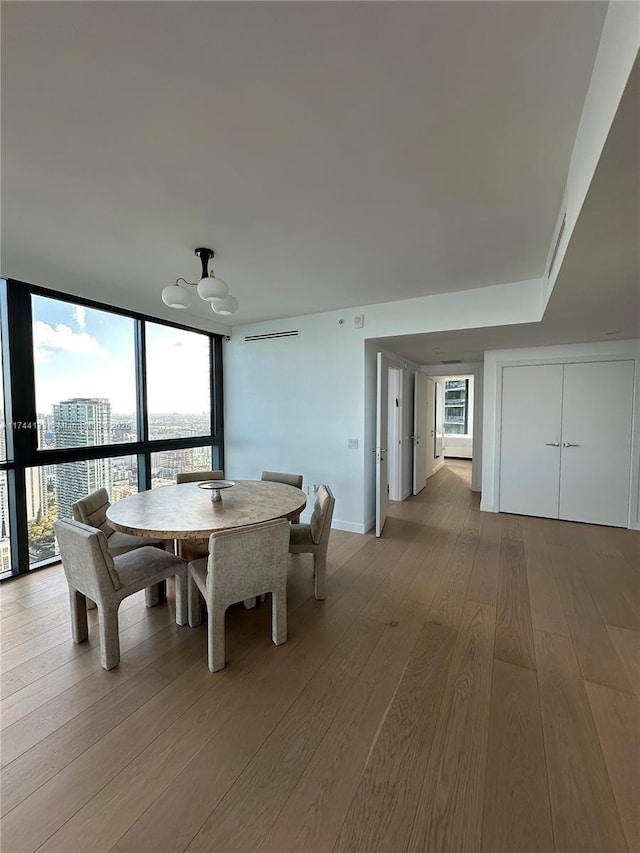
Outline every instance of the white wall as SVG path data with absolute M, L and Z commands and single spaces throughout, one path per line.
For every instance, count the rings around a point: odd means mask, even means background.
M 563 363 L 588 360 L 604 360 L 619 357 L 629 357 L 635 360 L 634 414 L 631 465 L 631 482 L 629 526 L 640 530 L 640 340 L 601 342 L 544 347 L 501 350 L 485 352 L 484 374 L 483 459 L 482 492 L 481 510 L 498 512 L 499 478 L 500 412 L 502 367 L 508 365 L 551 363 Z
M 306 484 L 328 482 L 336 493 L 335 527 L 364 533 L 372 517 L 371 504 L 375 491 L 372 476 L 375 412 L 375 352 L 364 349 L 367 338 L 540 321 L 542 306 L 542 280 L 534 280 L 491 287 L 266 322 L 233 328 L 231 341 L 224 344 L 225 396 L 225 473 L 232 478 L 256 478 L 265 469 L 300 472 Z M 245 343 L 244 335 L 299 329 L 299 337 Z M 365 328 L 353 329 L 353 316 L 364 314 Z M 347 438 L 358 438 L 359 450 L 348 450 Z

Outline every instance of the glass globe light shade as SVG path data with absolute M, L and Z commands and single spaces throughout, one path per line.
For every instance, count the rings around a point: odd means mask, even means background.
M 211 275 L 201 279 L 197 286 L 197 290 L 198 294 L 204 301 L 215 302 L 222 299 L 228 295 L 228 286 L 224 281 Z
M 231 295 L 227 295 L 219 301 L 212 304 L 212 310 L 217 314 L 226 316 L 235 313 L 239 306 L 237 299 Z
M 162 291 L 162 299 L 165 304 L 172 308 L 184 309 L 189 307 L 192 301 L 191 294 L 184 288 L 177 285 L 166 286 Z

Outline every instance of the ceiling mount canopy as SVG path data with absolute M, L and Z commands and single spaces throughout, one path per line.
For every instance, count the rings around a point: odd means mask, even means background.
M 205 301 L 210 302 L 213 312 L 224 316 L 233 314 L 238 308 L 238 300 L 229 294 L 229 289 L 226 283 L 214 274 L 213 270 L 209 271 L 209 262 L 214 258 L 214 252 L 211 248 L 195 248 L 195 255 L 200 259 L 202 266 L 201 277 L 198 282 L 191 282 L 179 277 L 174 284 L 164 288 L 162 292 L 162 300 L 169 307 L 179 309 L 187 308 L 191 305 L 192 297 L 188 288 L 179 283 L 197 288 L 198 295 Z

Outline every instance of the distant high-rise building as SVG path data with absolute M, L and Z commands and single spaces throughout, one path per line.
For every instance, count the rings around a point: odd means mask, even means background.
M 0 539 L 8 537 L 9 533 L 8 498 L 7 477 L 5 473 L 0 473 Z
M 26 502 L 27 508 L 27 522 L 35 521 L 40 516 L 46 515 L 47 511 L 47 499 L 45 470 L 41 467 L 34 467 L 25 469 Z
M 66 448 L 85 447 L 109 444 L 111 433 L 111 406 L 109 400 L 102 398 L 74 398 L 62 402 L 53 406 L 53 424 L 56 448 Z M 110 458 L 66 463 L 55 467 L 55 493 L 58 518 L 70 518 L 72 514 L 72 503 L 103 486 L 111 494 L 112 464 Z

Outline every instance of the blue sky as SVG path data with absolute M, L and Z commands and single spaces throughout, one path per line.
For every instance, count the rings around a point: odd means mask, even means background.
M 33 296 L 33 321 L 37 411 L 42 414 L 50 414 L 52 405 L 70 397 L 105 397 L 112 402 L 112 412 L 126 414 L 135 412 L 134 341 L 134 321 L 128 318 L 39 296 Z M 208 339 L 204 336 L 154 324 L 147 325 L 148 396 L 150 414 L 183 413 L 198 413 L 208 408 Z

